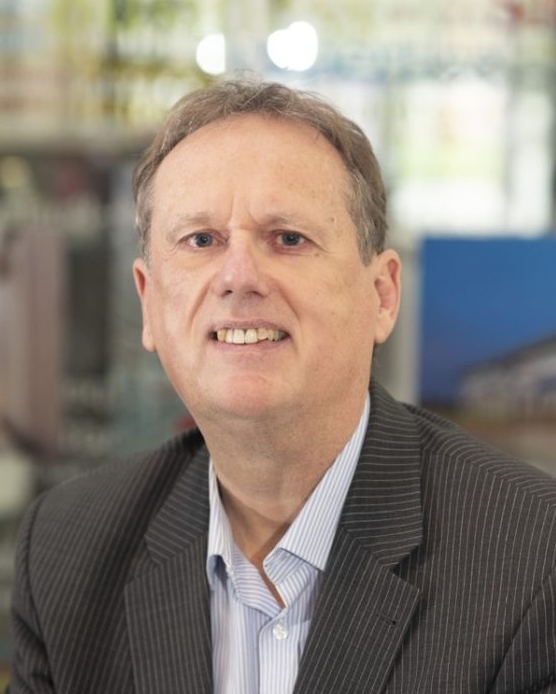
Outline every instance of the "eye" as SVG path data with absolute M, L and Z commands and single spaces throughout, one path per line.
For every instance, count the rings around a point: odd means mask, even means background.
M 198 232 L 188 236 L 186 240 L 187 244 L 197 248 L 206 248 L 211 246 L 214 242 L 214 237 L 212 233 L 206 232 Z
M 289 247 L 295 247 L 300 245 L 305 242 L 305 238 L 300 234 L 296 232 L 283 232 L 278 235 L 278 240 L 281 245 Z

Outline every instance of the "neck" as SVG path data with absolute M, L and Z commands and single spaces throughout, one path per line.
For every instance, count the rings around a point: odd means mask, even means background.
M 219 484 L 222 501 L 230 522 L 235 542 L 251 562 L 261 569 L 262 561 L 283 536 L 320 480 L 352 435 L 362 414 L 364 401 L 348 410 L 344 409 L 327 418 L 292 416 L 253 421 L 220 421 L 214 428 L 209 421 L 199 423 L 209 449 Z

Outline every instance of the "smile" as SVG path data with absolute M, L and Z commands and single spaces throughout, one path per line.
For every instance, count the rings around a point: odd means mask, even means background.
M 212 334 L 213 338 L 219 342 L 231 344 L 255 344 L 264 341 L 279 341 L 285 338 L 287 334 L 280 330 L 265 328 L 250 328 L 246 329 L 236 328 L 223 328 Z

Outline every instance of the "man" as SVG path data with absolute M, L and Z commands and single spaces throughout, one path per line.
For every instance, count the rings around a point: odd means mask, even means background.
M 385 198 L 377 161 L 362 131 L 317 97 L 279 85 L 229 81 L 195 93 L 178 103 L 136 169 L 134 185 L 142 253 L 133 270 L 143 310 L 143 346 L 157 353 L 169 378 L 199 426 L 161 448 L 102 468 L 50 491 L 31 508 L 22 527 L 13 608 L 15 646 L 11 692 L 72 694 L 333 693 L 556 693 L 556 481 L 479 445 L 452 424 L 417 408 L 399 404 L 370 378 L 373 350 L 387 339 L 395 323 L 400 299 L 400 259 L 385 245 Z

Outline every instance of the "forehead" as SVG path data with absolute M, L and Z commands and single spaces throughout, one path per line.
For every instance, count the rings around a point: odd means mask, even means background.
M 349 176 L 341 156 L 331 143 L 314 128 L 305 124 L 257 114 L 242 115 L 216 121 L 199 129 L 176 145 L 162 162 L 155 175 L 151 209 L 151 231 L 171 239 L 180 231 L 200 224 L 219 227 L 247 224 L 272 225 L 277 220 L 287 220 L 289 225 L 314 230 L 328 229 L 327 234 L 337 235 L 348 231 L 355 238 L 356 234 L 349 208 L 350 196 Z
M 215 224 L 224 224 L 226 219 L 235 218 L 244 210 L 254 219 L 289 216 L 313 224 L 334 221 L 334 226 L 340 223 L 351 226 L 351 218 L 348 211 L 349 179 L 343 160 L 331 143 L 314 128 L 303 123 L 259 114 L 241 114 L 218 120 L 199 129 L 177 144 L 161 163 L 155 175 L 152 202 L 152 227 L 164 229 L 176 227 L 176 220 L 202 214 L 211 218 Z
M 182 174 L 186 174 L 191 165 L 198 171 L 225 163 L 229 166 L 235 163 L 239 165 L 249 159 L 250 169 L 262 163 L 267 170 L 274 166 L 284 166 L 291 162 L 301 169 L 316 167 L 323 174 L 346 177 L 347 170 L 340 154 L 335 148 L 316 128 L 303 122 L 265 114 L 233 114 L 212 122 L 198 129 L 176 144 L 161 163 L 155 177 L 173 169 L 177 163 Z

